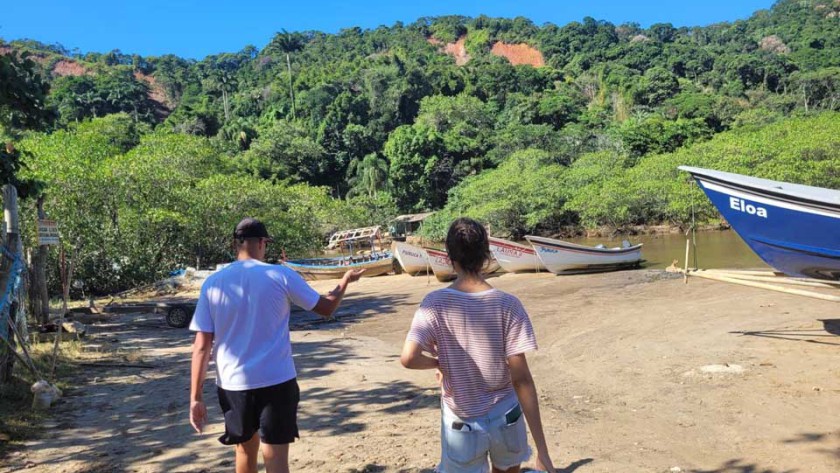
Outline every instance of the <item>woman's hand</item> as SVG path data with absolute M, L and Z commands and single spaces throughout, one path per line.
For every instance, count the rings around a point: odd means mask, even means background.
M 538 470 L 547 472 L 548 473 L 556 473 L 556 472 L 548 452 L 538 453 L 536 461 L 536 466 Z

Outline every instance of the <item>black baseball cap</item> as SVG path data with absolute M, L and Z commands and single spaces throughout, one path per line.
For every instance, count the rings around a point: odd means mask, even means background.
M 269 235 L 265 226 L 261 221 L 253 218 L 243 218 L 238 224 L 235 229 L 234 234 L 234 239 L 259 238 L 266 238 L 270 241 L 274 241 Z

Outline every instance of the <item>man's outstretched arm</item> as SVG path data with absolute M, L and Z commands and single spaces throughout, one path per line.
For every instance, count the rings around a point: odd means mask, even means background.
M 207 414 L 206 407 L 203 401 L 203 386 L 207 372 L 214 338 L 214 334 L 210 332 L 196 332 L 196 338 L 193 346 L 191 372 L 190 403 L 190 422 L 196 431 L 201 433 L 207 422 Z
M 365 271 L 364 268 L 360 270 L 350 270 L 346 272 L 337 286 L 325 296 L 321 296 L 312 311 L 321 316 L 328 318 L 332 315 L 339 306 L 350 283 L 357 281 Z

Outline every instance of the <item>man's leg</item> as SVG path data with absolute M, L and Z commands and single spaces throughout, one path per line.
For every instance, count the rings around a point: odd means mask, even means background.
M 257 473 L 257 464 L 260 442 L 260 436 L 255 432 L 249 441 L 235 445 L 236 459 L 236 473 Z
M 262 444 L 262 450 L 266 471 L 266 473 L 289 473 L 289 444 L 269 445 L 271 444 Z

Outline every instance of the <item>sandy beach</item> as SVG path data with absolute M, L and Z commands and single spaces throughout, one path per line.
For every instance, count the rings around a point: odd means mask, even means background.
M 688 284 L 663 271 L 641 270 L 602 274 L 559 277 L 549 274 L 504 275 L 490 279 L 491 285 L 519 296 L 533 321 L 540 349 L 529 355 L 554 463 L 562 472 L 664 472 L 737 473 L 840 472 L 840 304 L 692 278 Z M 334 322 L 325 322 L 310 313 L 292 313 L 292 336 L 302 395 L 299 419 L 302 438 L 291 447 L 293 472 L 432 472 L 439 454 L 439 400 L 433 373 L 402 369 L 398 357 L 412 314 L 425 294 L 446 285 L 431 279 L 401 275 L 364 279 L 352 287 Z M 204 435 L 193 434 L 187 420 L 191 333 L 167 327 L 161 314 L 124 314 L 92 326 L 86 349 L 130 352 L 152 367 L 87 366 L 57 406 L 44 437 L 3 459 L 0 472 L 227 472 L 233 470 L 233 452 L 216 441 L 223 428 L 212 379 L 205 386 L 211 423 Z M 320 291 L 329 290 L 335 282 L 324 281 L 313 284 Z

